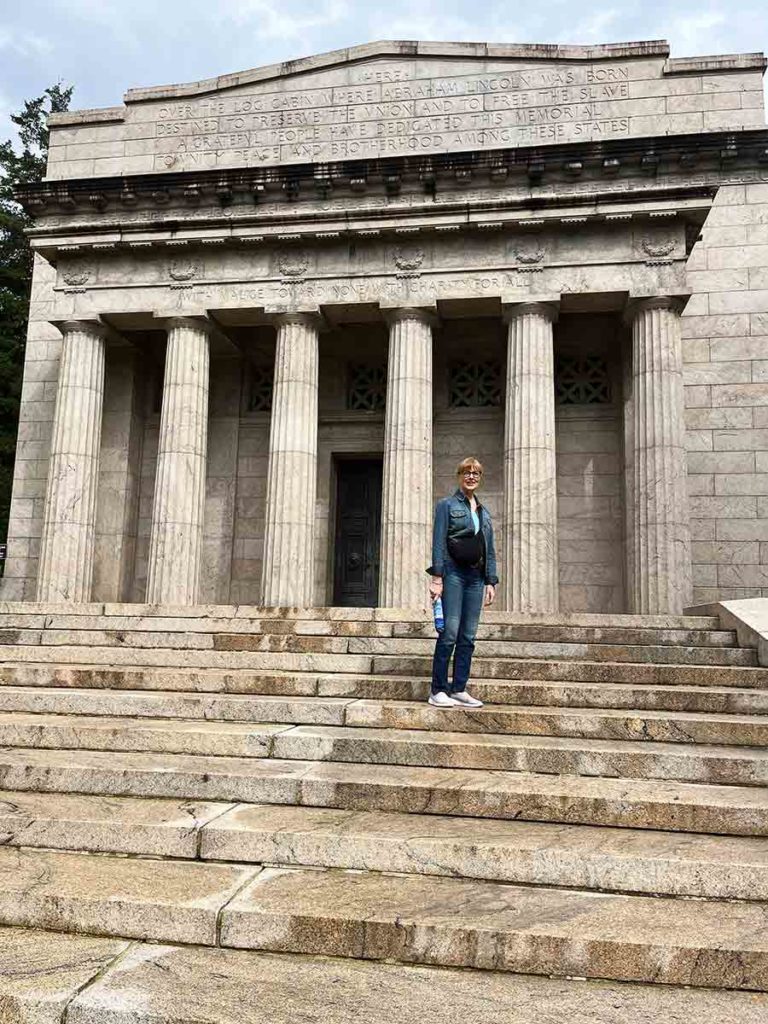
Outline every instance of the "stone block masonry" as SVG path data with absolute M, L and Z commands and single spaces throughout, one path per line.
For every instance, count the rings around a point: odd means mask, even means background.
M 688 275 L 696 291 L 696 309 L 682 317 L 682 330 L 684 339 L 689 493 L 693 494 L 691 512 L 692 562 L 695 604 L 717 599 L 768 597 L 768 549 L 761 543 L 768 534 L 768 398 L 764 369 L 768 355 L 768 292 L 764 289 L 768 271 L 768 246 L 764 236 L 768 210 L 768 182 L 722 186 L 714 202 L 689 261 L 697 268 Z

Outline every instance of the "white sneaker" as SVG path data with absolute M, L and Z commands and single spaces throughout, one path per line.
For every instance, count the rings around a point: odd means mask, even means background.
M 458 692 L 455 692 L 450 695 L 450 699 L 452 699 L 455 704 L 467 707 L 477 708 L 483 706 L 483 702 L 472 696 L 466 691 L 466 690 Z
M 446 709 L 449 708 L 456 707 L 458 702 L 442 690 L 438 692 L 430 695 L 428 699 L 428 703 L 433 706 Z

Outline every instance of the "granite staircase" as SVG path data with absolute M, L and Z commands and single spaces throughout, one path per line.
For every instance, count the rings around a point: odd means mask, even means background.
M 433 632 L 415 613 L 377 609 L 155 608 L 105 605 L 66 607 L 0 605 L 0 1024 L 285 1024 L 289 1022 L 471 1024 L 656 1024 L 766 1024 L 768 1008 L 768 670 L 713 617 L 527 616 L 488 612 L 479 633 L 472 690 L 487 703 L 482 709 L 442 711 L 426 705 Z

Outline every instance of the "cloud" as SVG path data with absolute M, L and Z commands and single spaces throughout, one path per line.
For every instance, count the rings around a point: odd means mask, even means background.
M 690 56 L 707 54 L 718 51 L 716 43 L 720 31 L 726 25 L 727 19 L 724 12 L 711 9 L 697 14 L 690 12 L 685 15 L 677 15 L 670 21 L 665 23 L 665 33 L 671 43 L 675 56 Z
M 0 27 L 0 52 L 8 51 L 24 58 L 32 58 L 46 55 L 53 50 L 53 45 L 48 39 L 33 32 L 21 29 L 13 29 L 6 27 Z
M 252 24 L 257 38 L 264 40 L 293 40 L 310 32 L 328 28 L 344 21 L 350 17 L 351 13 L 346 0 L 324 0 L 320 3 L 295 5 L 289 5 L 278 0 L 219 0 L 219 14 L 237 24 Z

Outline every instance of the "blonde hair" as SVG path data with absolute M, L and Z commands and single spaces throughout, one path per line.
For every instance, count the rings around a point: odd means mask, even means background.
M 483 467 L 481 462 L 476 458 L 471 456 L 463 459 L 458 465 L 456 471 L 457 478 L 460 480 L 466 470 L 474 468 L 478 470 L 480 475 L 478 479 L 482 480 L 483 474 Z

